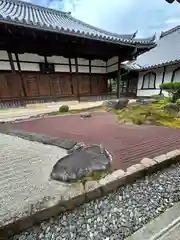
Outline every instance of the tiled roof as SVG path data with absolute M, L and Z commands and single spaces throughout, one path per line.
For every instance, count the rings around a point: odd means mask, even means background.
M 2 22 L 22 26 L 60 33 L 72 35 L 79 36 L 86 38 L 96 39 L 102 41 L 107 41 L 119 44 L 130 45 L 135 45 L 148 47 L 152 47 L 154 44 L 154 40 L 155 40 L 154 36 L 150 38 L 144 39 L 136 39 L 136 33 L 127 35 L 123 35 L 111 33 L 107 31 L 100 29 L 85 23 L 71 16 L 71 14 L 42 7 L 25 2 L 14 0 L 0 0 L 0 23 Z
M 171 29 L 165 32 L 162 32 L 160 37 L 157 43 L 156 47 L 143 54 L 139 56 L 135 62 L 127 64 L 127 67 L 137 69 L 144 69 L 160 67 L 166 65 L 174 64 L 175 63 L 180 62 L 180 25 L 176 27 Z

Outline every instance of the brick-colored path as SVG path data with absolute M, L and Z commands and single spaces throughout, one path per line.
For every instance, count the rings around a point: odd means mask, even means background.
M 75 140 L 79 142 L 102 144 L 110 151 L 113 156 L 113 169 L 123 168 L 124 169 L 131 165 L 140 161 L 144 157 L 153 157 L 162 154 L 180 147 L 180 129 L 175 129 L 163 127 L 147 126 L 123 126 L 117 123 L 115 115 L 111 113 L 93 113 L 92 118 L 81 120 L 79 115 L 67 116 L 54 117 L 38 120 L 29 121 L 18 123 L 16 123 L 16 127 L 30 132 L 43 133 L 52 136 L 58 136 L 62 138 Z

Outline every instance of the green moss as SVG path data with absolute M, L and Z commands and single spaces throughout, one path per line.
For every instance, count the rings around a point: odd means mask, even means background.
M 165 126 L 172 127 L 180 128 L 180 119 L 177 112 L 170 113 L 165 111 L 164 111 L 163 107 L 169 102 L 169 98 L 165 98 L 156 103 L 144 105 L 130 106 L 120 111 L 116 111 L 117 118 L 119 122 L 132 122 L 135 124 L 140 125 L 144 123 L 150 123 L 154 125 L 161 125 Z
M 89 173 L 87 176 L 82 178 L 83 179 L 71 181 L 72 186 L 73 185 L 76 185 L 82 183 L 84 186 L 86 182 L 89 181 L 98 181 L 108 175 L 111 171 L 105 170 L 106 171 L 101 171 Z

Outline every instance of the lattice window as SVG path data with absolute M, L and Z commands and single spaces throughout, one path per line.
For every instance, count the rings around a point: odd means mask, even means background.
M 172 80 L 174 82 L 180 82 L 180 68 L 178 68 L 173 71 Z
M 155 89 L 156 87 L 156 73 L 152 72 L 149 72 L 143 76 L 142 90 L 143 89 Z

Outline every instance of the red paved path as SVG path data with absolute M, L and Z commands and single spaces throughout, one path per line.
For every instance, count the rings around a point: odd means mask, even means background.
M 114 114 L 110 113 L 93 113 L 92 118 L 81 120 L 79 115 L 54 117 L 18 123 L 15 126 L 26 131 L 46 134 L 52 136 L 57 136 L 61 138 L 70 139 L 80 142 L 102 144 L 110 151 L 113 156 L 113 169 L 123 168 L 124 169 L 131 165 L 140 161 L 144 157 L 153 157 L 162 154 L 180 147 L 180 129 L 172 129 L 164 127 L 146 126 L 123 126 L 116 123 L 116 118 Z

